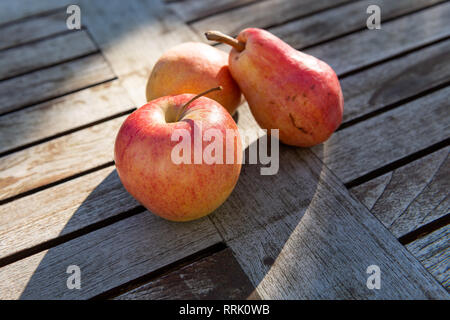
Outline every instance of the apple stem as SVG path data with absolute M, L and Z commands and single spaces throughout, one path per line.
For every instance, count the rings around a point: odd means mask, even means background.
M 212 88 L 205 91 L 199 94 L 198 94 L 191 99 L 181 107 L 177 114 L 175 122 L 176 122 L 180 119 L 179 118 L 183 113 L 188 106 L 194 101 L 200 97 L 205 95 L 211 92 L 224 89 L 221 87 L 223 86 L 217 86 L 219 87 Z
M 231 46 L 237 50 L 239 52 L 243 51 L 245 48 L 245 43 L 229 36 L 219 31 L 209 31 L 205 32 L 205 35 L 208 40 L 220 42 L 227 44 Z

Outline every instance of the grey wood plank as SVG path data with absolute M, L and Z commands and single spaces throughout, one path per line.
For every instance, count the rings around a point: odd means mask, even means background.
M 317 14 L 289 22 L 269 29 L 269 31 L 273 33 L 295 48 L 299 49 L 319 43 L 347 33 L 366 28 L 366 21 L 369 15 L 365 12 L 369 5 L 378 5 L 381 9 L 382 21 L 382 28 L 386 21 L 445 1 L 439 0 L 398 0 L 394 1 L 388 0 L 364 0 L 349 3 L 342 6 L 321 12 Z
M 19 147 L 66 132 L 115 115 L 131 110 L 133 105 L 130 101 L 125 91 L 120 85 L 120 81 L 116 80 L 95 86 L 55 99 L 15 112 L 4 115 L 0 117 L 0 153 Z
M 142 105 L 147 102 L 145 95 L 145 86 L 153 66 L 164 51 L 177 44 L 188 41 L 196 41 L 200 39 L 179 17 L 164 4 L 157 0 L 140 1 L 100 0 L 95 1 L 81 0 L 80 5 L 83 9 L 83 20 L 87 27 L 117 76 L 123 80 L 123 85 L 135 105 Z
M 74 239 L 65 243 L 0 268 L 0 299 L 87 299 L 126 283 L 210 246 L 221 241 L 215 228 L 207 218 L 188 223 L 175 223 L 164 220 L 146 211 Z M 71 274 L 67 274 L 66 270 L 71 265 L 79 266 L 81 273 L 81 289 L 68 289 L 67 282 Z
M 345 187 L 308 149 L 280 146 L 280 171 L 274 176 L 260 176 L 260 165 L 245 165 L 232 196 L 210 217 L 227 242 L 244 271 L 248 275 L 258 294 L 264 299 L 412 299 L 435 298 L 449 299 L 447 293 L 425 269 L 365 207 L 349 195 Z M 367 289 L 367 267 L 374 264 L 380 267 L 382 274 L 380 291 Z
M 0 28 L 0 50 L 3 49 L 16 46 L 64 32 L 68 30 L 66 24 L 67 15 L 65 10 L 56 10 L 58 11 L 47 14 L 33 17 L 17 23 L 12 24 L 8 24 Z
M 260 298 L 254 292 L 254 288 L 232 254 L 231 249 L 227 249 L 211 255 L 167 274 L 122 294 L 114 299 L 117 300 L 163 300 L 167 299 L 174 300 L 197 300 L 202 299 L 215 300 L 256 299 Z
M 114 79 L 115 76 L 101 54 L 95 54 L 90 56 L 44 69 L 29 73 L 24 75 L 0 82 L 0 114 L 12 111 L 31 104 L 37 103 L 99 83 Z
M 113 150 L 115 138 L 120 127 L 127 116 L 123 116 L 113 120 L 102 123 L 52 140 L 3 157 L 0 166 L 0 199 L 2 200 L 16 195 L 74 175 L 79 173 L 105 164 L 109 162 L 113 161 Z
M 403 236 L 412 231 L 448 214 L 450 203 L 448 197 L 450 169 L 450 161 L 449 157 L 450 147 L 446 147 L 429 155 L 419 159 L 377 178 L 352 188 L 352 193 L 398 238 Z
M 219 1 L 215 0 L 186 0 L 182 1 L 169 3 L 168 7 L 177 13 L 178 16 L 185 22 L 189 22 L 203 18 L 228 10 L 238 7 L 250 4 L 262 0 L 223 0 Z
M 74 5 L 77 1 L 69 0 L 41 0 L 37 1 L 33 0 L 17 0 L 13 1 L 2 1 L 0 4 L 0 25 L 11 22 L 28 17 L 29 16 L 40 14 L 45 14 L 46 12 L 61 8 L 65 11 L 65 7 L 73 3 Z
M 35 70 L 72 59 L 98 51 L 95 45 L 84 30 L 82 31 L 76 31 L 66 34 L 43 40 L 22 46 L 0 51 L 0 80 Z
M 354 33 L 339 39 L 327 42 L 304 50 L 304 52 L 316 56 L 330 64 L 340 76 L 346 73 L 351 72 L 412 49 L 448 37 L 449 33 L 446 27 L 444 15 L 439 11 L 448 12 L 450 7 L 448 3 L 431 8 L 384 23 L 381 30 L 367 30 Z M 295 30 L 293 34 L 289 34 L 289 23 L 269 29 L 288 43 L 295 46 L 300 42 L 299 48 L 313 45 L 330 37 L 343 34 L 352 31 L 351 26 L 359 24 L 361 19 L 360 15 L 351 15 L 346 19 L 342 19 L 340 15 L 335 15 L 334 11 L 352 11 L 359 2 L 353 2 L 344 6 L 319 13 L 296 21 L 304 26 L 305 32 Z M 414 10 L 434 4 L 436 2 L 416 1 L 408 2 L 407 6 L 404 1 L 387 1 L 389 10 L 382 15 L 392 18 Z M 337 26 L 330 28 L 322 28 L 322 22 L 315 23 L 315 21 L 328 21 L 332 18 L 331 23 Z M 435 53 L 441 58 L 445 58 L 449 51 L 443 48 L 441 53 Z M 408 73 L 414 79 L 417 74 L 411 70 L 403 75 L 403 79 L 408 78 Z M 229 46 L 219 44 L 218 48 L 228 52 Z M 416 52 L 416 58 L 420 60 L 421 50 Z M 384 78 L 388 77 L 390 73 L 383 72 Z M 385 66 L 393 67 L 395 62 Z M 365 11 L 361 13 L 367 18 Z M 426 70 L 433 68 L 429 66 Z M 325 34 L 324 30 L 328 30 Z
M 377 116 L 334 133 L 326 142 L 311 149 L 343 182 L 347 183 L 372 171 L 444 140 L 450 136 L 450 132 L 448 108 L 448 97 L 450 93 L 450 87 L 447 87 Z
M 0 260 L 23 251 L 28 250 L 42 243 L 56 239 L 110 218 L 139 207 L 139 203 L 126 192 L 119 179 L 113 165 L 106 168 L 69 181 L 53 187 L 0 206 Z
M 450 13 L 450 3 L 447 2 L 385 23 L 382 23 L 381 30 L 364 30 L 305 50 L 305 52 L 325 61 L 340 75 L 365 67 L 384 59 L 394 56 L 447 37 L 450 35 L 450 29 L 447 27 L 446 18 Z
M 449 261 L 450 257 L 450 225 L 446 225 L 439 229 L 406 245 L 406 248 L 413 254 L 446 289 L 450 293 L 450 265 Z
M 285 22 L 291 19 L 306 16 L 322 10 L 342 4 L 350 2 L 352 0 L 314 0 L 296 1 L 274 0 L 268 0 L 259 2 L 240 8 L 212 16 L 192 23 L 191 26 L 201 34 L 209 30 L 219 30 L 230 35 L 235 36 L 243 29 L 247 27 L 254 27 L 265 28 Z
M 428 90 L 444 85 L 450 81 L 450 65 L 446 62 L 450 60 L 450 40 L 442 42 L 375 66 L 341 79 L 341 85 L 345 99 L 343 122 L 347 122 L 371 113 L 398 102 L 415 96 Z

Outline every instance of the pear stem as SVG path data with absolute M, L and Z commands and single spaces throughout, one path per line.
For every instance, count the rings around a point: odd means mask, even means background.
M 212 88 L 201 93 L 196 95 L 181 107 L 177 114 L 175 122 L 177 122 L 187 107 L 194 101 L 202 96 L 203 96 L 211 92 L 221 90 L 223 89 L 222 86 L 217 86 L 219 87 Z
M 240 41 L 225 34 L 219 31 L 208 31 L 204 33 L 206 34 L 205 35 L 208 40 L 220 42 L 227 44 L 231 46 L 237 50 L 239 52 L 243 51 L 245 48 L 245 43 Z

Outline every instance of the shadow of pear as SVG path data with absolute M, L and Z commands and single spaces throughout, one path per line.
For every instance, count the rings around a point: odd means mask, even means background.
M 145 211 L 123 188 L 114 169 L 89 195 L 77 209 L 65 226 L 61 234 L 65 236 L 78 229 L 84 220 L 97 221 L 91 216 L 96 215 L 99 221 L 109 221 L 111 224 L 51 248 L 43 253 L 31 277 L 21 295 L 20 299 L 66 299 L 90 297 L 114 287 L 119 283 L 126 283 L 165 266 L 169 261 L 163 255 L 168 251 L 181 245 L 176 240 L 205 230 L 210 219 L 216 225 L 227 244 L 233 250 L 239 264 L 255 287 L 264 284 L 266 276 L 277 263 L 280 254 L 310 205 L 316 191 L 310 181 L 318 181 L 318 177 L 311 178 L 311 172 L 305 169 L 308 165 L 309 151 L 280 145 L 278 173 L 271 175 L 261 175 L 261 168 L 268 165 L 262 165 L 258 155 L 257 164 L 243 164 L 240 179 L 231 195 L 222 206 L 209 216 L 193 222 L 179 223 L 167 221 Z M 70 275 L 66 272 L 69 265 L 78 265 L 81 271 L 81 290 L 69 290 L 66 284 Z M 265 136 L 256 141 L 245 150 L 245 159 L 250 159 L 249 151 L 265 143 Z M 144 259 L 154 259 L 151 271 L 145 264 L 139 265 Z M 191 244 L 192 248 L 182 253 L 182 257 L 196 252 L 195 244 Z M 241 251 L 258 252 L 257 256 L 248 255 L 249 262 Z M 171 234 L 172 242 L 164 243 L 164 234 Z M 266 150 L 272 150 L 270 140 Z M 187 249 L 180 247 L 180 252 Z
M 305 228 L 306 223 L 302 221 L 305 215 L 314 204 L 323 164 L 307 150 L 279 144 L 279 155 L 271 153 L 272 161 L 279 161 L 279 170 L 273 175 L 261 175 L 261 169 L 267 167 L 261 159 L 259 151 L 257 164 L 244 164 L 241 173 L 238 183 L 232 194 L 223 205 L 214 212 L 210 217 L 234 253 L 236 258 L 244 271 L 249 277 L 251 282 L 263 298 L 283 299 L 290 296 L 282 290 L 289 290 L 290 284 L 285 281 L 286 275 L 298 268 L 294 265 L 298 262 L 291 260 L 283 254 L 283 250 L 292 246 L 297 247 L 295 236 Z M 265 149 L 271 151 L 270 139 L 264 136 L 250 144 L 245 151 L 245 159 L 249 160 L 251 148 L 258 149 L 268 141 L 268 145 Z M 314 277 L 314 270 L 320 270 L 320 266 L 314 266 L 310 264 L 311 276 Z M 269 282 L 276 283 L 280 292 L 274 292 Z M 301 286 L 304 284 L 298 283 L 294 286 Z

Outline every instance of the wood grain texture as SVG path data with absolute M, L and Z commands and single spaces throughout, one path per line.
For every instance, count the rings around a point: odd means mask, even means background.
M 44 69 L 29 73 L 24 75 L 0 82 L 0 114 L 12 111 L 28 105 L 37 103 L 102 82 L 113 79 L 115 77 L 109 66 L 100 54 L 95 54 L 90 56 Z
M 177 223 L 166 221 L 146 211 L 77 238 L 60 245 L 8 265 L 0 269 L 0 299 L 87 299 L 140 277 L 221 241 L 211 222 L 207 218 L 188 223 Z M 68 290 L 67 282 L 70 275 L 65 272 L 69 265 L 77 265 L 81 272 L 81 290 Z
M 0 166 L 0 189 L 1 187 L 0 199 L 5 199 L 13 196 L 45 185 L 71 176 L 76 174 L 105 164 L 113 160 L 113 151 L 115 138 L 120 127 L 127 116 L 123 116 L 113 120 L 93 126 L 26 149 L 3 157 Z
M 339 76 L 360 68 L 364 68 L 380 61 L 449 36 L 450 32 L 445 28 L 444 15 L 450 11 L 450 4 L 445 3 L 382 24 L 382 30 L 364 30 L 321 44 L 303 50 L 304 52 L 315 56 L 323 60 L 332 66 Z M 310 17 L 298 20 L 298 24 L 304 20 L 305 31 L 290 33 L 284 29 L 287 24 L 268 29 L 295 47 L 299 44 L 298 48 L 315 45 L 336 32 L 335 36 L 344 34 L 352 30 L 350 25 L 361 19 L 360 15 L 354 15 L 344 19 L 334 13 L 347 8 L 351 8 L 357 3 L 351 3 L 344 6 L 319 13 Z M 409 13 L 420 7 L 425 7 L 434 3 L 423 1 L 414 1 L 405 7 L 404 1 L 387 1 L 391 9 L 386 15 L 391 18 L 403 14 L 406 9 Z M 322 28 L 322 22 L 315 24 L 315 19 L 327 21 L 332 18 L 336 26 L 332 28 Z M 229 46 L 218 44 L 218 48 L 228 52 Z M 448 53 L 444 51 L 440 53 L 444 56 Z M 364 18 L 368 18 L 363 10 Z M 409 70 L 413 78 L 414 73 Z M 339 24 L 336 19 L 340 20 Z
M 241 265 L 263 297 L 376 297 L 446 297 L 426 271 L 368 214 L 366 209 L 350 198 L 340 183 L 306 150 L 301 151 L 283 147 L 281 180 L 267 180 L 256 183 L 246 175 L 245 190 L 263 186 L 256 196 L 250 195 L 244 204 L 233 211 L 228 210 L 224 217 L 216 212 L 213 218 L 221 221 L 221 231 L 236 235 L 228 238 Z M 153 271 L 221 240 L 208 220 L 204 229 L 187 224 L 159 224 L 161 220 L 146 213 L 137 215 L 7 266 L 0 271 L 0 295 L 7 293 L 7 297 L 30 297 L 84 298 L 91 297 Z M 113 69 L 118 72 L 134 102 L 141 102 L 146 78 L 151 66 L 164 49 L 178 42 L 195 39 L 191 31 L 172 19 L 172 14 L 158 16 L 164 9 L 131 4 L 129 14 L 117 1 L 111 7 L 96 3 L 87 8 L 87 21 Z M 37 160 L 37 169 L 24 169 L 27 181 L 44 183 L 62 177 L 91 168 L 106 160 L 115 132 L 106 126 L 96 132 L 80 131 L 61 138 L 70 137 L 59 145 L 43 144 L 43 155 L 53 159 L 50 163 L 58 172 L 54 175 Z M 64 210 L 60 218 L 42 211 L 35 216 L 38 230 L 40 224 L 53 219 L 49 233 L 36 241 L 29 239 L 18 243 L 24 248 L 58 236 L 59 232 L 73 232 L 79 228 L 108 217 L 108 213 L 96 220 L 85 214 L 77 218 L 76 203 L 80 204 L 81 212 L 97 212 L 95 206 L 103 206 L 98 201 L 110 198 L 108 191 L 103 197 L 84 200 L 75 196 L 70 208 Z M 372 263 L 378 264 L 379 259 L 383 272 L 387 269 L 387 290 L 380 293 L 367 292 L 365 268 Z M 68 264 L 76 264 L 82 267 L 83 290 L 79 293 L 67 289 L 65 285 L 68 275 L 64 272 Z M 52 188 L 35 194 L 34 207 L 48 201 Z M 243 120 L 250 114 L 242 108 L 239 127 L 248 127 Z M 68 145 L 81 154 L 72 161 L 73 155 L 61 145 Z M 87 181 L 83 193 L 90 195 L 94 185 Z M 92 147 L 84 143 L 93 137 L 100 139 Z M 91 162 L 93 154 L 97 155 L 101 149 L 99 162 Z M 246 174 L 252 175 L 257 168 L 246 168 Z M 259 216 L 247 216 L 256 207 Z M 16 162 L 14 172 L 24 172 Z M 74 225 L 66 221 L 70 215 L 74 216 Z M 37 195 L 48 191 L 47 196 L 38 199 Z M 192 245 L 201 236 L 210 237 Z M 266 193 L 275 186 L 280 186 L 272 193 Z M 118 191 L 117 196 L 120 200 L 124 193 Z M 445 118 L 437 123 L 438 130 Z M 123 15 L 135 16 L 133 20 Z M 31 168 L 31 161 L 24 160 Z M 128 22 L 118 24 L 120 19 Z M 380 57 L 386 57 L 382 51 Z
M 299 49 L 319 43 L 347 33 L 366 28 L 366 22 L 369 15 L 365 12 L 370 5 L 378 5 L 381 9 L 382 23 L 384 28 L 384 23 L 389 19 L 395 18 L 435 4 L 443 2 L 442 0 L 398 0 L 394 1 L 388 0 L 366 0 L 351 2 L 347 4 L 290 22 L 268 29 L 273 33 L 295 48 Z
M 10 113 L 0 117 L 0 152 L 4 152 L 19 147 L 59 134 L 66 132 L 115 115 L 132 109 L 133 105 L 129 99 L 125 91 L 120 85 L 120 81 L 116 81 L 109 82 L 57 98 L 16 112 Z
M 375 66 L 341 79 L 341 85 L 345 99 L 343 123 L 347 122 L 363 116 L 393 104 L 449 82 L 450 80 L 450 65 L 446 62 L 450 60 L 450 39 L 423 49 Z
M 21 19 L 31 16 L 36 15 L 45 15 L 49 11 L 53 11 L 56 9 L 63 8 L 64 12 L 69 4 L 76 3 L 76 1 L 70 0 L 41 0 L 37 1 L 33 0 L 17 0 L 15 1 L 2 1 L 0 4 L 0 25 L 5 23 L 14 22 L 19 23 L 22 21 L 14 21 Z
M 100 0 L 96 1 L 84 0 L 79 3 L 84 8 L 83 12 L 84 22 L 117 76 L 123 80 L 122 84 L 136 106 L 140 106 L 147 102 L 145 95 L 145 86 L 149 75 L 154 64 L 164 51 L 177 44 L 188 41 L 198 41 L 199 37 L 172 11 L 164 4 L 157 0 L 142 1 Z
M 338 76 L 372 64 L 376 62 L 447 37 L 450 35 L 450 29 L 446 27 L 446 18 L 450 13 L 450 3 L 441 4 L 382 24 L 381 30 L 364 30 L 305 50 L 305 52 L 325 61 L 335 70 Z
M 0 260 L 4 258 L 43 243 L 71 233 L 122 213 L 138 207 L 139 203 L 130 196 L 123 187 L 113 166 L 92 173 L 0 206 Z
M 282 23 L 294 18 L 298 18 L 312 14 L 319 11 L 345 3 L 350 2 L 350 0 L 314 0 L 296 1 L 274 0 L 268 0 L 259 2 L 240 8 L 212 16 L 192 23 L 191 26 L 201 34 L 209 30 L 217 30 L 235 36 L 243 29 L 247 27 L 254 27 L 265 28 Z
M 0 80 L 52 65 L 82 56 L 96 52 L 97 48 L 85 31 L 75 31 L 70 33 L 35 42 L 22 46 L 0 51 Z
M 351 189 L 352 193 L 398 238 L 414 230 L 448 214 L 450 210 L 450 203 L 448 191 L 450 190 L 450 161 L 449 157 L 450 147 L 447 147 L 410 163 L 375 179 L 369 181 Z
M 56 10 L 58 11 L 47 14 L 30 18 L 14 24 L 8 24 L 0 28 L 0 50 L 23 44 L 64 32 L 68 31 L 66 24 L 67 15 L 65 10 Z
M 450 86 L 377 116 L 334 133 L 324 144 L 318 145 L 311 149 L 343 182 L 347 183 L 376 169 L 412 154 L 429 146 L 449 138 L 450 132 L 448 106 L 448 97 L 450 93 Z
M 223 0 L 219 1 L 215 0 L 187 0 L 179 2 L 173 2 L 168 5 L 169 8 L 176 12 L 179 17 L 185 22 L 189 22 L 210 16 L 221 12 L 227 10 L 257 2 L 262 0 Z
M 450 229 L 450 225 L 447 225 L 413 242 L 406 245 L 406 247 L 450 293 Z
M 280 146 L 280 172 L 271 176 L 260 176 L 260 165 L 244 165 L 237 185 L 231 196 L 211 217 L 260 296 L 264 299 L 393 299 L 448 298 L 446 291 L 428 273 L 362 204 L 352 198 L 346 189 L 335 177 L 309 150 Z M 369 290 L 366 286 L 367 277 L 366 268 L 373 264 L 379 265 L 383 273 L 383 290 Z
M 214 300 L 255 299 L 260 298 L 253 292 L 254 288 L 234 257 L 230 249 L 227 249 L 211 255 L 165 275 L 127 292 L 115 298 L 115 300 L 162 300 L 166 299 L 175 300 L 197 300 L 201 299 Z

